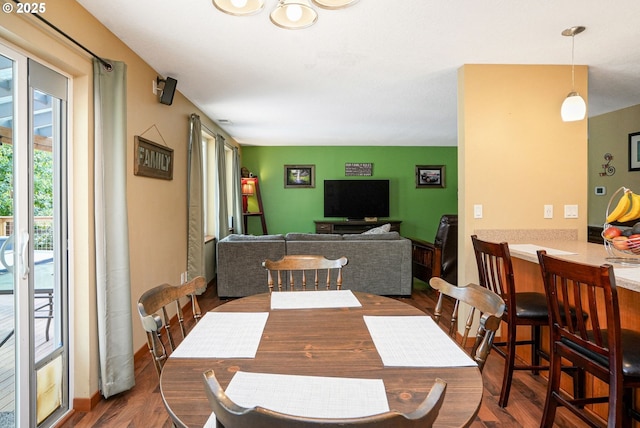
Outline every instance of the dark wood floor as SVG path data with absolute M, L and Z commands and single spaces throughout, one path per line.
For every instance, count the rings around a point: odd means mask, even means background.
M 136 385 L 133 389 L 100 402 L 93 411 L 86 413 L 76 412 L 57 428 L 84 427 L 127 427 L 132 428 L 171 427 L 172 423 L 166 412 L 161 397 L 156 373 L 149 357 L 136 361 L 135 368 Z M 493 352 L 489 358 L 483 372 L 485 390 L 481 407 L 478 416 L 471 427 L 475 428 L 512 427 L 539 427 L 546 390 L 545 378 L 522 371 L 515 372 L 508 406 L 504 410 L 497 405 L 500 390 L 504 360 Z M 415 289 L 411 298 L 400 299 L 421 309 L 430 315 L 435 305 L 435 293 L 431 290 Z M 198 299 L 203 312 L 224 303 L 217 297 L 215 286 L 210 286 L 206 292 Z M 559 409 L 554 427 L 559 428 L 579 427 L 584 426 L 581 421 L 569 414 L 563 409 Z

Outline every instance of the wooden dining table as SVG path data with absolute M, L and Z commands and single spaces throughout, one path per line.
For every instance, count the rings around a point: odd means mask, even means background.
M 477 414 L 482 400 L 483 386 L 481 374 L 477 367 L 385 367 L 378 353 L 362 316 L 426 316 L 420 309 L 392 298 L 359 292 L 354 292 L 362 307 L 296 309 L 270 309 L 270 293 L 254 295 L 227 302 L 213 310 L 219 312 L 269 312 L 268 317 L 255 358 L 168 358 L 163 368 L 160 380 L 161 394 L 167 410 L 178 427 L 203 427 L 211 415 L 211 409 L 207 400 L 202 375 L 206 370 L 213 369 L 222 387 L 226 389 L 234 374 L 239 371 L 264 373 L 374 379 L 383 379 L 390 409 L 402 412 L 414 411 L 433 387 L 436 377 L 447 381 L 446 395 L 435 426 L 440 427 L 462 427 L 471 424 Z

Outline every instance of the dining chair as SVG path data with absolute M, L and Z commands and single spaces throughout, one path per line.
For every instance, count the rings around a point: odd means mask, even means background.
M 217 427 L 222 428 L 226 427 L 243 428 L 270 428 L 274 427 L 283 428 L 333 427 L 354 426 L 365 428 L 390 428 L 431 427 L 436 419 L 445 397 L 446 382 L 441 379 L 436 379 L 434 385 L 425 399 L 416 410 L 406 414 L 394 411 L 389 411 L 381 414 L 356 418 L 344 418 L 336 419 L 307 417 L 285 414 L 258 406 L 251 408 L 246 408 L 238 405 L 227 396 L 217 380 L 214 370 L 208 370 L 203 375 L 206 393 L 212 410 L 216 417 Z
M 638 419 L 638 414 L 632 406 L 633 389 L 640 387 L 640 333 L 621 328 L 618 298 L 613 268 L 610 264 L 596 266 L 570 261 L 547 255 L 545 251 L 537 251 L 550 313 L 551 341 L 551 360 L 548 387 L 541 427 L 552 427 L 558 406 L 565 407 L 592 427 L 631 427 L 631 418 Z M 571 397 L 560 391 L 561 363 L 564 359 L 608 384 L 607 396 Z M 607 419 L 605 425 L 584 407 L 589 403 L 608 403 Z M 573 306 L 589 313 L 588 317 L 571 318 L 562 308 Z
M 197 299 L 196 294 L 206 288 L 206 281 L 204 277 L 199 276 L 181 286 L 174 286 L 167 284 L 160 285 L 146 291 L 138 300 L 138 310 L 142 325 L 147 334 L 147 342 L 158 376 L 160 376 L 164 363 L 169 354 L 164 342 L 167 342 L 171 353 L 175 348 L 175 342 L 171 330 L 172 319 L 169 315 L 168 307 L 175 304 L 176 317 L 179 325 L 182 338 L 186 337 L 188 331 L 201 317 L 201 311 Z M 181 298 L 189 298 L 191 302 L 191 311 L 194 322 L 186 326 Z M 163 329 L 166 334 L 166 340 L 162 338 Z
M 286 286 L 285 281 L 288 281 L 290 291 L 295 290 L 297 281 L 300 281 L 301 289 L 306 291 L 307 285 L 307 278 L 309 270 L 313 272 L 314 289 L 318 290 L 320 279 L 323 277 L 327 289 L 331 289 L 331 274 L 332 270 L 336 271 L 335 285 L 337 290 L 340 290 L 342 286 L 342 268 L 349 262 L 345 256 L 338 259 L 330 260 L 320 255 L 286 255 L 279 260 L 275 261 L 267 259 L 261 264 L 267 271 L 267 278 L 269 291 L 273 293 L 274 287 L 274 271 L 276 274 L 278 291 L 286 290 Z
M 429 282 L 430 286 L 440 292 L 433 316 L 435 322 L 440 322 L 442 313 L 443 303 L 446 295 L 455 299 L 455 309 L 460 301 L 472 307 L 468 317 L 460 345 L 466 349 L 466 342 L 474 317 L 475 310 L 479 311 L 480 315 L 478 327 L 474 343 L 469 353 L 482 371 L 493 344 L 496 332 L 500 326 L 505 307 L 505 302 L 499 295 L 484 287 L 471 283 L 466 286 L 456 286 L 438 277 L 433 277 Z M 454 314 L 458 311 L 454 310 L 448 328 L 449 335 L 454 338 L 457 336 L 457 318 Z
M 478 271 L 480 285 L 489 289 L 502 297 L 506 304 L 506 308 L 501 320 L 507 324 L 506 340 L 493 343 L 493 347 L 499 355 L 505 358 L 505 363 L 502 386 L 499 401 L 499 406 L 504 408 L 507 404 L 514 370 L 531 370 L 533 374 L 538 374 L 540 370 L 547 370 L 548 366 L 540 366 L 540 355 L 548 360 L 548 355 L 541 352 L 541 327 L 549 325 L 548 309 L 545 294 L 538 292 L 518 292 L 516 286 L 513 267 L 508 244 L 504 242 L 498 243 L 489 242 L 478 239 L 476 235 L 471 235 Z M 527 345 L 531 347 L 531 363 L 516 364 L 516 346 Z M 517 326 L 529 326 L 531 330 L 531 337 L 527 340 L 517 340 Z

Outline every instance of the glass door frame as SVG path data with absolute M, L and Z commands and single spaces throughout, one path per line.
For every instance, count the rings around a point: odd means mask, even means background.
M 14 299 L 14 322 L 15 364 L 14 369 L 15 427 L 36 426 L 36 372 L 38 367 L 63 353 L 62 358 L 63 370 L 62 379 L 62 404 L 40 426 L 51 426 L 60 417 L 69 411 L 72 380 L 70 365 L 72 361 L 69 330 L 70 322 L 69 264 L 68 253 L 68 174 L 67 170 L 68 154 L 69 105 L 71 80 L 68 76 L 1 42 L 0 54 L 12 61 L 13 91 L 12 95 L 13 107 L 12 113 L 13 179 L 14 264 L 13 275 Z M 54 351 L 53 357 L 35 362 L 33 284 L 34 262 L 32 189 L 33 159 L 32 101 L 35 91 L 43 88 L 31 87 L 29 80 L 29 61 L 35 61 L 38 65 L 49 69 L 68 80 L 60 114 L 52 114 L 53 118 L 60 118 L 60 146 L 53 168 L 59 168 L 54 173 L 55 194 L 61 203 L 54 202 L 55 233 L 58 244 L 54 259 L 56 273 L 54 277 L 60 282 L 58 301 L 64 303 L 60 306 L 61 334 L 61 351 Z

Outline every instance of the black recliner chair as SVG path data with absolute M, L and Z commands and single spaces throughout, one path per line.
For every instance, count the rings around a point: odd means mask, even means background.
M 414 244 L 418 244 L 420 256 L 416 258 L 414 252 L 414 265 L 413 263 L 414 276 L 428 282 L 431 277 L 439 277 L 452 284 L 457 284 L 458 222 L 458 216 L 454 214 L 446 214 L 441 217 L 434 241 L 433 243 L 419 240 L 414 240 Z

